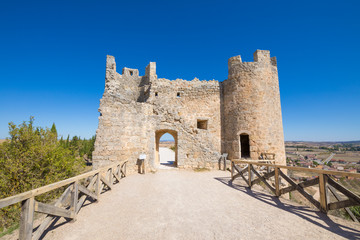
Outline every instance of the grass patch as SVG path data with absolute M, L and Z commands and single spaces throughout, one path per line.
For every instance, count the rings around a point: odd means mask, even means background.
M 15 230 L 19 228 L 19 223 L 17 223 L 15 224 L 10 227 L 6 229 L 5 230 L 1 229 L 0 238 L 6 235 L 10 234 Z

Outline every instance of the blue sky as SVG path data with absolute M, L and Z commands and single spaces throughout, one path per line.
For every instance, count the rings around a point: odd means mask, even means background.
M 269 49 L 273 57 L 277 55 L 283 115 L 285 140 L 360 140 L 360 60 L 360 24 L 360 1 L 167 1 L 74 1 L 0 1 L 0 139 L 8 136 L 8 122 L 20 123 L 33 115 L 37 125 L 50 127 L 54 121 L 61 135 L 89 137 L 95 134 L 99 115 L 97 111 L 104 88 L 105 62 L 107 54 L 115 56 L 118 70 L 124 67 L 139 68 L 141 75 L 149 61 L 156 61 L 158 77 L 191 79 L 195 77 L 222 81 L 227 78 L 227 58 L 241 54 L 243 61 L 253 61 L 252 54 L 257 49 Z

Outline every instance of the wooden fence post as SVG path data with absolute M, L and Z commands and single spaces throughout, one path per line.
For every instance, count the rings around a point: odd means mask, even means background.
M 71 197 L 70 210 L 72 212 L 73 216 L 73 220 L 76 220 L 77 209 L 78 197 L 78 181 L 75 181 L 73 184 L 71 193 Z
M 277 167 L 275 167 L 275 186 L 276 196 L 279 197 L 280 195 L 280 190 L 279 183 L 280 185 L 279 180 L 279 168 Z
M 125 167 L 124 173 L 124 177 L 126 177 L 127 171 L 127 162 L 125 162 L 124 169 Z
M 100 170 L 97 174 L 95 188 L 95 192 L 97 197 L 97 201 L 99 201 L 100 191 L 101 181 L 100 177 L 101 173 Z
M 251 184 L 252 179 L 251 174 L 251 164 L 248 164 L 248 184 L 250 189 L 252 185 Z
M 234 170 L 234 163 L 235 162 L 231 161 L 231 180 L 233 180 Z
M 320 210 L 325 213 L 327 213 L 328 209 L 327 202 L 327 195 L 326 197 L 327 190 L 326 192 L 327 175 L 325 174 L 319 174 L 319 184 L 320 202 Z
M 111 186 L 110 187 L 113 185 L 113 168 L 111 168 L 107 171 L 109 171 L 109 182 Z
M 34 197 L 22 201 L 21 214 L 20 222 L 19 239 L 22 240 L 30 240 L 32 239 L 33 225 L 33 221 L 35 202 Z

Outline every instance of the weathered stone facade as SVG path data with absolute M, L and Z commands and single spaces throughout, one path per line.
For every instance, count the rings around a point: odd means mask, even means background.
M 145 76 L 139 76 L 139 71 L 135 69 L 123 68 L 122 74 L 117 73 L 115 59 L 111 56 L 107 56 L 106 70 L 105 89 L 99 110 L 100 114 L 93 158 L 95 168 L 119 160 L 128 159 L 130 168 L 135 170 L 138 157 L 142 153 L 147 154 L 146 165 L 148 169 L 155 170 L 159 164 L 158 153 L 160 137 L 165 133 L 169 133 L 174 137 L 176 145 L 176 165 L 181 168 L 202 167 L 215 168 L 222 153 L 227 152 L 230 158 L 244 158 L 259 159 L 260 153 L 275 153 L 277 163 L 285 164 L 285 155 L 281 111 L 278 77 L 275 57 L 270 58 L 270 51 L 257 50 L 254 54 L 254 62 L 242 62 L 240 55 L 229 59 L 229 72 L 228 79 L 222 82 L 214 81 L 201 81 L 196 78 L 191 81 L 177 79 L 173 81 L 156 77 L 156 65 L 153 61 L 146 67 Z

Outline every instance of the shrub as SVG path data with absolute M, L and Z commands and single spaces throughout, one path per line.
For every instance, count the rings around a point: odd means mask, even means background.
M 28 122 L 24 122 L 18 126 L 13 123 L 9 123 L 9 132 L 10 138 L 0 145 L 0 198 L 5 198 L 14 195 L 55 182 L 74 176 L 79 173 L 84 165 L 82 159 L 75 157 L 74 151 L 61 145 L 57 139 L 57 135 L 56 131 L 33 126 L 34 119 L 32 116 Z M 0 228 L 10 227 L 19 216 L 19 204 L 0 209 Z M 39 196 L 36 200 L 45 202 L 56 197 L 60 191 L 56 191 Z

